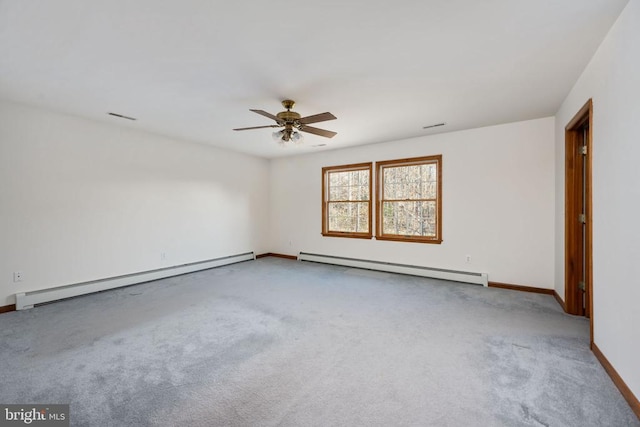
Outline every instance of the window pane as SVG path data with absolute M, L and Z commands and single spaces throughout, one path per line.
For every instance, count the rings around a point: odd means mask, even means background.
M 397 199 L 396 194 L 397 194 L 397 190 L 396 189 L 397 185 L 396 183 L 385 180 L 384 183 L 384 198 L 387 199 Z M 385 169 L 385 176 L 387 175 Z
M 349 190 L 348 186 L 341 185 L 337 184 L 330 184 L 329 190 L 329 200 L 348 200 L 349 194 Z
M 358 170 L 354 171 L 329 172 L 329 190 L 328 201 L 350 201 L 369 200 L 369 189 L 370 175 L 369 170 Z
M 328 231 L 340 232 L 369 233 L 369 202 L 330 202 L 328 205 Z
M 421 192 L 423 197 L 421 198 L 430 199 L 436 199 L 437 197 L 437 182 L 435 181 L 430 181 L 428 182 L 423 182 L 421 185 Z
M 437 166 L 434 164 L 421 165 L 390 167 L 383 168 L 384 199 L 389 200 L 434 199 L 437 197 Z
M 436 237 L 437 210 L 435 201 L 411 202 L 413 201 L 399 201 L 397 202 L 383 202 L 382 207 L 382 233 L 404 236 Z

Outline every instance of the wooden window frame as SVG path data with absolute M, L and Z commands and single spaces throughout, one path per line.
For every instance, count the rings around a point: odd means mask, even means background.
M 372 214 L 373 208 L 372 204 L 373 188 L 372 182 L 373 178 L 373 162 L 361 163 L 335 166 L 325 167 L 322 168 L 322 235 L 329 237 L 359 238 L 364 239 L 371 239 L 373 236 L 373 227 Z M 329 212 L 328 210 L 329 204 L 328 174 L 332 172 L 343 172 L 358 171 L 361 170 L 369 170 L 369 189 L 368 210 L 368 226 L 369 231 L 365 233 L 359 232 L 340 232 L 328 230 L 329 224 L 328 216 Z
M 442 155 L 429 156 L 392 160 L 376 162 L 376 240 L 382 240 L 437 244 L 442 244 Z M 414 236 L 406 236 L 391 234 L 383 234 L 382 204 L 385 202 L 384 195 L 383 168 L 390 167 L 413 166 L 424 164 L 433 164 L 434 162 L 437 167 L 437 176 L 436 213 L 436 237 Z M 407 199 L 419 201 L 422 200 L 427 201 L 427 199 Z

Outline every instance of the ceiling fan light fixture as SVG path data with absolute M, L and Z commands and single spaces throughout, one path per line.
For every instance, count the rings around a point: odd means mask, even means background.
M 284 142 L 283 138 L 284 134 L 284 129 L 272 133 L 272 137 L 274 141 L 279 142 Z
M 293 131 L 290 138 L 291 141 L 296 144 L 300 144 L 304 141 L 304 137 L 301 133 L 297 131 Z
M 286 128 L 272 133 L 273 140 L 283 145 L 288 142 L 292 142 L 296 144 L 300 144 L 304 141 L 304 137 L 301 133 L 294 129 L 288 129 Z

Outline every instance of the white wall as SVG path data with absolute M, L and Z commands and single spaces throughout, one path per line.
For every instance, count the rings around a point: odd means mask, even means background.
M 593 255 L 594 341 L 636 396 L 640 397 L 640 310 L 637 305 L 640 300 L 640 168 L 638 164 L 640 151 L 640 0 L 631 0 L 603 42 L 556 115 L 556 288 L 559 295 L 564 296 L 564 127 L 589 98 L 593 99 L 594 119 L 593 130 Z
M 259 253 L 267 251 L 269 161 L 123 128 L 8 103 L 0 104 L 0 305 L 14 304 L 14 293 L 109 277 L 240 253 L 253 250 Z M 23 271 L 22 283 L 13 283 L 13 271 Z M 167 260 L 160 260 L 164 251 Z
M 553 288 L 554 232 L 554 118 L 535 120 L 334 151 L 272 160 L 271 167 L 271 248 L 276 253 L 295 254 L 301 251 L 461 270 L 488 272 L 490 281 L 549 288 Z M 442 245 L 326 237 L 321 236 L 321 167 L 327 166 L 430 155 L 443 154 L 443 241 Z M 465 263 L 466 254 L 472 257 L 472 263 Z

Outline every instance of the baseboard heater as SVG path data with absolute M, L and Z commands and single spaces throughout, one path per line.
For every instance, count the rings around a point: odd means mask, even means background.
M 486 273 L 454 270 L 419 266 L 387 262 L 360 259 L 318 254 L 299 252 L 298 260 L 353 267 L 358 268 L 412 275 L 469 283 L 477 284 L 488 287 L 488 274 Z
M 31 309 L 35 305 L 44 303 L 92 293 L 131 285 L 213 268 L 236 263 L 256 259 L 253 252 L 245 253 L 218 258 L 136 273 L 57 287 L 35 291 L 16 294 L 16 310 Z

